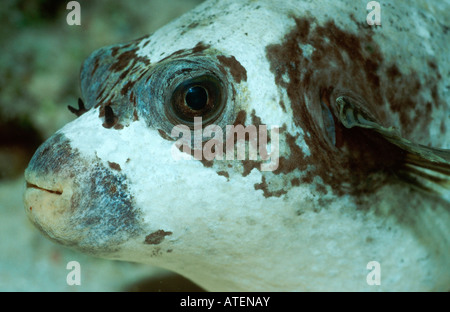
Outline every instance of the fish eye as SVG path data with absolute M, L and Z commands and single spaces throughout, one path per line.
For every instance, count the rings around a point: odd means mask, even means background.
M 207 91 L 204 87 L 200 86 L 191 86 L 187 91 L 185 97 L 185 104 L 193 110 L 200 110 L 204 108 L 207 104 L 208 100 L 208 95 Z
M 213 75 L 203 75 L 188 79 L 178 84 L 172 94 L 169 102 L 166 108 L 168 116 L 172 123 L 177 124 L 184 124 L 192 127 L 194 122 L 194 117 L 202 117 L 203 126 L 209 124 L 218 118 L 225 105 L 225 101 L 222 90 L 222 84 L 218 78 Z

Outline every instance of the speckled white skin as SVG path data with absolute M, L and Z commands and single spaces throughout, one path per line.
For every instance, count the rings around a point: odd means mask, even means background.
M 300 1 L 292 0 L 273 3 L 272 1 L 258 1 L 254 3 L 250 1 L 235 1 L 224 3 L 217 1 L 208 1 L 157 31 L 148 38 L 142 40 L 141 46 L 145 46 L 137 52 L 139 56 L 148 57 L 153 63 L 180 49 L 193 47 L 200 37 L 202 41 L 214 43 L 214 47 L 223 52 L 235 56 L 246 69 L 248 76 L 258 77 L 258 79 L 248 79 L 250 101 L 258 116 L 268 124 L 278 125 L 281 120 L 289 120 L 292 112 L 287 108 L 287 117 L 279 107 L 279 95 L 273 81 L 274 77 L 270 70 L 263 46 L 281 42 L 288 30 L 296 24 L 288 15 L 310 15 L 303 12 L 310 12 L 321 23 L 332 17 L 336 24 L 353 32 L 357 32 L 357 25 L 341 12 L 352 12 L 359 21 L 365 21 L 366 15 L 365 4 L 359 6 L 352 1 L 336 1 L 331 4 L 329 1 Z M 441 25 L 445 25 L 445 18 L 441 15 L 445 8 L 447 1 L 443 1 L 441 9 L 419 1 L 413 5 L 398 3 L 388 5 L 381 3 L 382 16 L 382 28 L 375 28 L 375 37 L 387 59 L 394 59 L 399 68 L 412 69 L 419 71 L 427 71 L 424 67 L 424 56 L 433 55 L 438 61 L 442 73 L 446 72 L 446 68 L 450 62 L 448 36 L 442 33 Z M 418 129 L 414 139 L 421 138 L 426 145 L 429 139 L 434 147 L 450 148 L 450 134 L 448 130 L 445 135 L 438 133 L 440 118 L 436 118 L 433 126 L 429 128 L 430 135 L 423 136 L 423 129 Z M 439 82 L 439 87 L 448 99 L 449 93 L 444 79 Z M 186 30 L 186 34 L 180 34 L 180 27 L 198 23 L 194 28 Z M 260 5 L 261 9 L 245 13 L 245 5 L 253 8 Z M 288 123 L 288 132 L 303 131 Z M 450 124 L 450 114 L 445 109 L 446 122 Z M 433 113 L 438 117 L 442 116 L 443 112 L 438 110 Z M 224 15 L 224 11 L 235 12 L 243 15 L 232 14 Z M 214 22 L 209 24 L 210 18 L 214 15 Z M 258 36 L 250 36 L 253 31 Z M 289 104 L 289 99 L 285 98 L 285 102 Z M 400 36 L 398 27 L 402 28 Z
M 374 212 L 355 211 L 355 205 L 346 197 L 335 199 L 331 206 L 321 209 L 318 199 L 307 185 L 294 189 L 281 198 L 264 198 L 261 190 L 255 191 L 253 185 L 260 181 L 260 173 L 255 170 L 248 176 L 244 178 L 238 174 L 230 178 L 233 182 L 229 183 L 226 178 L 204 168 L 200 162 L 189 160 L 174 161 L 170 156 L 172 143 L 161 139 L 156 131 L 149 131 L 144 122 L 137 121 L 120 131 L 113 131 L 102 127 L 96 110 L 92 110 L 61 130 L 86 159 L 98 157 L 104 162 L 117 162 L 128 177 L 131 194 L 135 197 L 137 207 L 143 212 L 147 233 L 151 233 L 160 229 L 174 233 L 157 246 L 144 245 L 142 237 L 125 243 L 120 254 L 115 254 L 113 258 L 149 263 L 173 270 L 188 277 L 209 290 L 376 290 L 404 290 L 433 289 L 442 272 L 433 267 L 429 251 L 415 236 L 415 231 L 405 226 L 399 226 L 395 218 L 386 212 L 380 216 L 375 216 Z M 391 207 L 404 207 L 404 196 L 416 197 L 403 189 L 394 190 L 406 195 L 392 198 L 393 188 L 388 188 L 379 192 L 378 197 L 385 199 L 377 204 L 387 210 Z M 368 286 L 365 279 L 368 271 L 365 266 L 371 260 L 380 261 L 382 268 L 382 286 Z M 303 215 L 297 216 L 297 209 L 303 209 Z M 140 137 L 131 144 L 130 138 Z M 90 140 L 78 140 L 89 135 Z M 150 141 L 153 149 L 147 148 Z M 375 203 L 373 211 L 378 210 Z M 257 196 L 248 196 L 256 192 Z
M 449 229 L 448 204 L 415 192 L 401 184 L 387 185 L 370 196 L 373 206 L 368 210 L 358 210 L 354 199 L 350 195 L 338 196 L 329 191 L 326 195 L 317 194 L 313 184 L 301 184 L 280 197 L 265 197 L 262 190 L 256 190 L 254 185 L 261 182 L 262 172 L 255 170 L 245 177 L 238 171 L 232 172 L 228 178 L 217 174 L 215 168 L 207 168 L 201 162 L 193 160 L 175 160 L 171 155 L 173 142 L 161 138 L 156 129 L 150 129 L 142 116 L 120 130 L 103 128 L 98 108 L 93 108 L 60 130 L 72 147 L 88 163 L 97 161 L 107 168 L 109 161 L 120 165 L 136 210 L 141 212 L 142 233 L 121 244 L 119 249 L 105 257 L 157 265 L 184 275 L 208 290 L 219 291 L 276 291 L 280 290 L 369 291 L 447 290 L 450 282 L 448 270 L 448 243 L 445 237 Z M 235 57 L 247 71 L 247 81 L 236 84 L 237 100 L 248 112 L 247 122 L 252 108 L 266 125 L 286 125 L 287 132 L 300 135 L 296 142 L 308 156 L 309 148 L 302 140 L 305 131 L 294 124 L 290 105 L 283 111 L 278 103 L 282 98 L 287 105 L 290 99 L 276 87 L 264 47 L 279 42 L 295 23 L 287 17 L 289 11 L 299 15 L 310 10 L 320 23 L 330 14 L 339 26 L 354 32 L 356 28 L 346 15 L 333 13 L 353 9 L 355 5 L 350 1 L 335 2 L 317 1 L 313 4 L 299 1 L 281 1 L 275 8 L 270 1 L 249 2 L 237 1 L 209 1 L 142 41 L 138 55 L 149 59 L 152 64 L 180 49 L 192 49 L 200 39 L 221 52 Z M 401 53 L 404 57 L 398 59 L 397 66 L 422 70 L 420 49 L 399 49 L 406 41 L 408 46 L 422 46 L 425 53 L 435 53 L 442 73 L 448 72 L 448 47 L 424 41 L 437 25 L 423 22 L 418 15 L 416 24 L 400 14 L 404 9 L 382 6 L 382 30 L 378 30 L 376 39 L 386 57 L 394 59 Z M 441 121 L 441 117 L 432 122 L 428 134 L 417 128 L 419 141 L 449 148 L 450 133 L 436 135 Z M 386 19 L 395 12 L 396 24 L 406 24 L 417 28 L 417 36 L 399 37 L 393 42 L 390 34 L 395 32 Z M 373 260 L 380 262 L 382 273 L 380 286 L 369 286 L 366 282 L 366 264 Z M 159 230 L 171 232 L 160 244 L 143 244 L 146 235 Z M 188 25 L 194 22 L 199 24 L 182 34 L 181 25 Z M 449 118 L 447 107 L 432 114 Z M 245 5 L 262 5 L 260 10 L 246 10 Z M 365 20 L 365 3 L 357 17 Z M 448 81 L 443 80 L 440 85 L 440 94 Z M 226 9 L 240 14 L 221 14 Z M 214 13 L 217 17 L 209 24 L 210 17 Z M 254 31 L 260 36 L 244 35 Z M 442 35 L 435 31 L 434 41 Z M 448 103 L 448 92 L 442 95 Z M 28 204 L 39 200 L 28 198 Z M 28 171 L 27 180 L 34 175 Z

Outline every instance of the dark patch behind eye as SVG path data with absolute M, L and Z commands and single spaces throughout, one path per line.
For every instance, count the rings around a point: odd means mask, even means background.
M 369 131 L 362 129 L 345 129 L 342 125 L 335 123 L 337 148 L 342 142 L 342 149 L 338 149 L 324 141 L 322 128 L 318 127 L 315 112 L 321 111 L 319 100 L 314 100 L 309 108 L 304 98 L 318 99 L 317 92 L 326 89 L 330 90 L 327 97 L 331 105 L 330 109 L 333 113 L 333 102 L 344 90 L 356 92 L 368 101 L 367 108 L 379 119 L 390 125 L 399 126 L 406 137 L 418 134 L 417 130 L 419 126 L 425 128 L 430 124 L 432 108 L 445 105 L 437 92 L 436 73 L 433 77 L 424 75 L 424 79 L 435 101 L 424 108 L 425 100 L 419 93 L 423 87 L 420 76 L 413 71 L 408 77 L 394 65 L 384 59 L 371 28 L 360 28 L 358 33 L 346 31 L 330 20 L 321 25 L 313 18 L 298 18 L 293 16 L 296 25 L 285 37 L 282 43 L 266 46 L 266 55 L 277 86 L 286 90 L 293 111 L 294 121 L 300 128 L 308 130 L 309 135 L 303 137 L 311 152 L 310 156 L 303 155 L 298 151 L 296 165 L 288 168 L 290 172 L 298 168 L 300 164 L 312 164 L 314 169 L 310 170 L 302 181 L 319 175 L 326 184 L 330 185 L 336 194 L 341 195 L 349 191 L 355 194 L 373 192 L 391 177 L 390 173 L 400 157 L 399 152 Z M 304 58 L 299 47 L 303 44 L 309 44 L 315 48 L 310 60 Z M 401 121 L 397 124 L 392 116 L 397 112 Z M 385 97 L 389 105 L 388 109 L 382 106 Z M 280 168 L 284 168 L 284 158 L 280 157 Z M 288 75 L 289 81 L 283 80 L 283 75 Z M 340 66 L 329 66 L 336 63 Z M 311 107 L 319 108 L 312 111 Z

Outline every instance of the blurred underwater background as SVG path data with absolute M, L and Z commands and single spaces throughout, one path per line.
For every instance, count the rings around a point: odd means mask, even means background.
M 75 106 L 80 95 L 79 75 L 82 62 L 93 51 L 106 45 L 126 42 L 149 34 L 199 4 L 203 0 L 187 0 L 79 1 L 81 9 L 81 25 L 68 25 L 66 18 L 71 11 L 65 8 L 69 1 L 53 0 L 3 0 L 0 9 L 0 41 L 1 45 L 0 62 L 0 238 L 0 291 L 195 291 L 201 289 L 180 276 L 146 265 L 99 259 L 78 253 L 49 241 L 28 220 L 24 212 L 22 200 L 24 181 L 23 173 L 36 148 L 62 126 L 77 117 L 67 110 L 68 105 Z M 69 261 L 79 261 L 81 272 L 81 285 L 69 286 L 65 279 L 70 271 L 65 267 Z

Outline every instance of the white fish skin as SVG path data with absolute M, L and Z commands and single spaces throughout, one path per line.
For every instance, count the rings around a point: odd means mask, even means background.
M 410 142 L 442 148 L 450 147 L 449 114 L 449 29 L 445 15 L 450 9 L 449 2 L 442 2 L 442 15 L 432 7 L 424 8 L 419 4 L 381 3 L 382 27 L 371 27 L 366 24 L 366 3 L 350 1 L 208 1 L 149 36 L 124 44 L 106 47 L 94 52 L 84 63 L 81 75 L 82 96 L 87 109 L 80 109 L 78 118 L 61 129 L 38 149 L 25 173 L 28 185 L 24 197 L 26 213 L 42 232 L 57 242 L 100 257 L 153 264 L 180 273 L 210 291 L 413 291 L 449 289 L 449 203 L 445 199 L 419 191 L 397 177 L 404 162 L 405 150 L 369 129 L 359 127 L 348 129 L 342 125 L 336 100 L 339 96 L 351 97 L 356 112 Z M 273 171 L 260 171 L 261 161 L 237 160 L 176 160 L 172 155 L 174 139 L 170 134 L 178 115 L 171 111 L 177 87 L 205 75 L 195 83 L 208 85 L 209 95 L 217 93 L 218 113 L 211 115 L 214 123 L 223 128 L 232 124 L 280 126 L 279 167 Z M 367 264 L 370 260 L 381 263 L 381 286 L 371 286 L 366 282 Z M 444 160 L 438 167 L 447 168 Z

